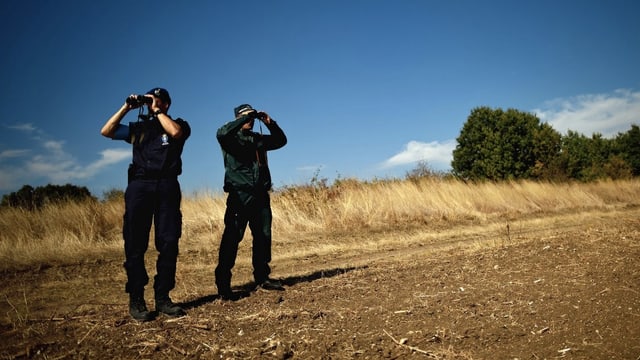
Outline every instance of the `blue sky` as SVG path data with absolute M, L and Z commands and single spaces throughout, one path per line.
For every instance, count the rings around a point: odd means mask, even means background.
M 368 179 L 403 176 L 423 160 L 435 169 L 448 171 L 456 138 L 472 109 L 480 106 L 533 112 L 563 134 L 569 129 L 589 135 L 597 132 L 610 137 L 640 123 L 640 2 L 572 0 L 556 1 L 392 0 L 156 1 L 6 0 L 0 3 L 1 84 L 0 155 L 0 194 L 15 191 L 24 185 L 71 184 L 87 187 L 97 197 L 112 188 L 126 188 L 126 168 L 131 158 L 129 145 L 100 136 L 99 129 L 131 93 L 142 93 L 157 85 L 168 89 L 174 101 L 169 114 L 189 121 L 193 131 L 183 153 L 183 174 L 180 179 L 185 194 L 221 191 L 223 178 L 222 156 L 214 135 L 218 127 L 233 118 L 233 107 L 245 102 L 269 113 L 282 126 L 290 142 L 269 156 L 275 187 L 308 182 L 314 176 Z M 123 122 L 137 120 L 134 111 Z

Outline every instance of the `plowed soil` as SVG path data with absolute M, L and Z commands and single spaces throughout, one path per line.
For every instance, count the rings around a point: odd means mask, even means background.
M 234 289 L 240 297 L 234 301 L 219 300 L 213 278 L 217 247 L 214 240 L 209 258 L 186 250 L 179 256 L 178 285 L 171 297 L 186 308 L 188 316 L 174 319 L 161 315 L 151 322 L 139 323 L 129 318 L 121 255 L 77 264 L 3 273 L 0 282 L 0 358 L 72 359 L 154 359 L 158 358 L 247 359 L 556 359 L 640 359 L 640 208 L 628 208 L 608 211 L 587 211 L 562 219 L 557 215 L 528 220 L 499 234 L 494 231 L 458 232 L 457 237 L 446 231 L 421 244 L 397 242 L 395 248 L 359 249 L 329 256 L 306 256 L 302 258 L 283 258 L 274 253 L 273 276 L 283 281 L 286 291 L 252 290 L 247 262 L 237 265 Z M 147 304 L 153 309 L 153 294 L 147 294 Z M 148 266 L 151 277 L 154 273 L 152 260 Z M 369 234 L 359 234 L 362 239 L 370 239 Z

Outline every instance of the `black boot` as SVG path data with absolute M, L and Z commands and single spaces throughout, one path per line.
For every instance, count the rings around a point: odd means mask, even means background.
M 168 295 L 164 295 L 162 296 L 156 297 L 155 301 L 156 307 L 156 312 L 163 313 L 169 316 L 174 317 L 178 317 L 185 316 L 186 312 L 179 306 L 172 302 L 172 301 Z
M 279 281 L 275 279 L 267 278 L 264 280 L 256 282 L 257 286 L 263 289 L 267 290 L 271 290 L 284 291 L 285 289 L 280 281 Z
M 143 295 L 130 295 L 129 311 L 131 316 L 136 320 L 144 322 L 148 321 L 153 320 L 153 314 L 148 311 Z
M 240 297 L 236 294 L 231 290 L 231 287 L 224 287 L 218 286 L 218 292 L 220 299 L 225 300 L 236 300 Z

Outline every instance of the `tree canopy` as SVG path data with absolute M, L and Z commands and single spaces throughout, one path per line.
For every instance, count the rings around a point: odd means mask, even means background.
M 453 153 L 452 167 L 454 175 L 465 179 L 478 180 L 536 179 L 559 180 L 573 179 L 583 181 L 605 178 L 626 178 L 640 175 L 640 128 L 636 125 L 632 125 L 631 130 L 612 139 L 607 139 L 597 133 L 587 137 L 574 131 L 569 131 L 564 137 L 546 123 L 542 123 L 535 115 L 513 109 L 506 110 L 479 107 L 472 110 L 457 139 L 457 145 Z
M 53 203 L 57 203 L 67 201 L 72 201 L 95 200 L 94 198 L 86 187 L 79 187 L 71 184 L 61 185 L 50 185 L 34 188 L 29 185 L 25 185 L 17 191 L 9 194 L 3 195 L 1 204 L 0 205 L 4 207 L 18 207 L 30 210 L 38 209 L 46 204 Z

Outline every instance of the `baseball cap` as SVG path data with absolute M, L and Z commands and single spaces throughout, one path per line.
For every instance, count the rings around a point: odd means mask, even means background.
M 235 108 L 234 109 L 234 113 L 236 117 L 241 113 L 248 110 L 254 110 L 251 105 L 247 104 L 243 104 L 241 105 L 240 105 Z
M 163 88 L 156 87 L 148 91 L 146 94 L 151 95 L 153 95 L 159 98 L 165 103 L 169 105 L 171 104 L 171 99 L 167 90 Z

